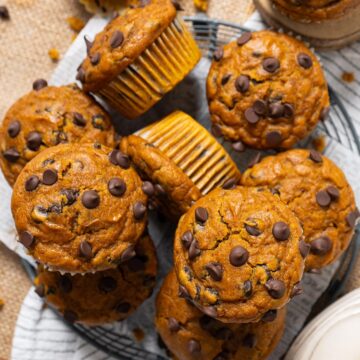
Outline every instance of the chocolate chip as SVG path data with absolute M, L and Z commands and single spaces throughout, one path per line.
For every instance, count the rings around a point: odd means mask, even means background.
M 144 181 L 142 185 L 142 190 L 146 195 L 150 197 L 154 195 L 155 191 L 155 189 L 152 183 L 148 181 Z
M 311 253 L 317 255 L 321 256 L 325 255 L 331 250 L 332 246 L 332 242 L 330 238 L 326 236 L 322 236 L 316 239 L 315 239 L 310 242 L 310 249 Z
M 249 108 L 245 110 L 244 115 L 246 120 L 251 124 L 256 124 L 260 119 L 260 117 L 258 116 L 253 108 Z
M 82 114 L 78 113 L 79 112 L 74 112 L 73 115 L 73 123 L 78 126 L 81 127 L 85 127 L 86 125 L 86 121 Z
M 81 66 L 78 70 L 76 77 L 76 81 L 77 80 L 81 82 L 84 83 L 85 81 L 86 74 L 83 68 Z
M 29 192 L 33 191 L 37 188 L 40 183 L 40 179 L 36 175 L 32 175 L 26 180 L 25 185 L 25 190 Z
M 224 54 L 224 52 L 222 48 L 218 48 L 214 53 L 213 55 L 213 59 L 218 62 L 219 61 L 223 58 Z
M 235 178 L 231 178 L 226 181 L 225 182 L 222 186 L 222 188 L 226 190 L 233 189 L 235 188 L 239 181 L 239 180 Z
M 235 246 L 231 251 L 229 256 L 229 260 L 232 265 L 238 267 L 244 265 L 247 261 L 249 257 L 249 253 L 246 249 L 241 246 Z
M 265 70 L 270 73 L 274 73 L 275 72 L 279 69 L 280 65 L 280 63 L 278 59 L 272 57 L 268 57 L 263 60 L 262 65 L 264 69 Z
M 310 245 L 305 242 L 304 240 L 300 240 L 299 243 L 299 249 L 300 253 L 303 258 L 306 258 L 309 253 L 310 249 Z
M 162 195 L 162 196 L 166 195 L 166 191 L 165 190 L 161 184 L 155 184 L 154 189 L 155 187 L 155 191 L 157 195 Z
M 303 289 L 300 282 L 299 282 L 295 284 L 291 292 L 290 298 L 294 298 L 293 297 L 301 295 L 303 293 Z
M 231 358 L 231 357 L 230 353 L 226 350 L 223 350 L 215 356 L 213 360 L 230 360 Z
M 10 14 L 8 8 L 5 6 L 0 6 L 0 19 L 7 20 L 11 19 L 10 18 Z
M 310 152 L 309 157 L 313 162 L 318 163 L 322 163 L 323 160 L 321 155 L 318 151 L 311 149 Z
M 217 138 L 221 137 L 223 135 L 222 132 L 220 125 L 216 124 L 213 124 L 211 128 L 211 133 Z
M 282 136 L 280 132 L 277 131 L 273 131 L 266 134 L 266 142 L 269 147 L 274 148 L 278 147 L 281 144 L 282 140 Z
M 63 189 L 62 191 L 61 189 L 61 194 L 65 195 L 66 199 L 66 205 L 72 205 L 77 200 L 79 193 L 79 191 L 74 189 Z
M 116 311 L 120 313 L 128 313 L 131 308 L 131 305 L 127 302 L 123 302 L 119 304 L 116 307 Z
M 111 163 L 118 166 L 122 167 L 124 169 L 128 169 L 130 166 L 130 160 L 128 156 L 118 150 L 114 150 L 110 153 L 109 158 Z
M 93 209 L 98 207 L 100 203 L 100 197 L 96 190 L 88 190 L 84 192 L 81 199 L 83 206 L 88 209 Z
M 35 240 L 34 236 L 28 231 L 24 231 L 19 234 L 19 240 L 26 248 L 30 248 L 33 244 Z
M 43 284 L 39 284 L 41 285 L 36 286 L 34 292 L 35 290 L 35 292 L 38 296 L 42 298 L 45 297 L 45 286 Z
M 252 37 L 252 33 L 250 32 L 244 32 L 237 40 L 238 47 L 239 46 L 241 46 L 247 43 Z
M 243 287 L 244 293 L 246 297 L 250 297 L 252 294 L 252 282 L 250 280 L 246 280 L 243 285 Z
M 277 316 L 277 310 L 270 310 L 266 312 L 263 316 L 261 320 L 264 322 L 271 322 L 275 320 Z
M 135 246 L 133 245 L 131 245 L 123 251 L 121 255 L 120 260 L 122 263 L 128 261 L 136 256 Z
M 190 354 L 196 354 L 201 352 L 201 346 L 199 342 L 197 340 L 191 339 L 188 343 L 187 347 Z
M 222 264 L 221 264 L 217 262 L 211 262 L 206 265 L 205 268 L 213 280 L 217 281 L 221 281 L 223 276 L 223 269 Z
M 201 251 L 198 246 L 198 241 L 194 239 L 191 243 L 188 251 L 189 259 L 189 260 L 193 260 L 201 254 Z
M 248 166 L 248 168 L 252 168 L 254 166 L 258 163 L 260 162 L 261 158 L 261 154 L 262 153 L 258 152 L 256 154 L 249 163 Z
M 90 243 L 88 241 L 84 240 L 80 243 L 79 249 L 80 253 L 80 257 L 81 256 L 88 260 L 92 258 L 93 254 L 92 251 L 92 247 Z
M 279 118 L 283 117 L 285 112 L 285 108 L 284 105 L 278 102 L 277 102 L 269 105 L 269 116 L 272 118 Z
M 277 222 L 273 225 L 272 232 L 272 233 L 276 240 L 280 241 L 284 241 L 288 239 L 290 235 L 290 229 L 288 225 L 284 222 L 280 221 L 281 222 Z
M 246 335 L 245 336 L 242 341 L 242 345 L 249 348 L 254 348 L 256 344 L 257 340 L 255 334 L 250 333 Z
M 91 122 L 93 127 L 102 131 L 105 129 L 105 118 L 102 114 L 98 114 L 93 116 Z
M 42 179 L 42 183 L 49 186 L 55 184 L 58 180 L 58 174 L 56 170 L 52 169 L 48 169 L 44 171 Z
M 66 275 L 62 276 L 61 275 L 58 282 L 59 284 L 59 288 L 65 293 L 69 293 L 72 291 L 73 285 L 72 287 L 72 282 L 70 277 Z
M 330 107 L 324 107 L 326 108 L 322 109 L 320 116 L 320 119 L 321 121 L 325 121 L 328 117 L 330 113 Z
M 202 312 L 208 316 L 212 318 L 215 318 L 217 315 L 217 311 L 215 307 L 213 306 L 205 306 L 201 308 Z
M 304 53 L 299 53 L 297 57 L 298 64 L 305 69 L 308 69 L 312 67 L 313 63 L 311 57 Z
M 213 336 L 217 339 L 227 341 L 233 337 L 234 335 L 233 331 L 230 328 L 226 327 L 221 327 L 214 332 Z
M 195 218 L 197 222 L 203 225 L 205 224 L 208 219 L 208 212 L 205 208 L 201 207 L 197 207 L 195 211 Z
M 231 74 L 226 74 L 226 76 L 225 74 L 221 80 L 221 83 L 223 86 L 230 80 L 231 76 Z
M 124 181 L 124 180 L 117 178 L 112 178 L 108 183 L 108 189 L 110 193 L 114 196 L 119 197 L 123 195 L 125 193 L 126 189 L 126 185 Z
M 339 199 L 340 195 L 340 193 L 338 189 L 334 186 L 330 186 L 325 189 L 327 193 L 328 193 L 331 198 L 332 201 L 337 201 Z
M 284 106 L 284 116 L 287 118 L 291 118 L 293 117 L 295 112 L 294 109 L 293 105 L 289 104 L 290 103 L 286 103 L 282 106 Z
M 78 317 L 76 313 L 70 310 L 65 310 L 63 315 L 65 320 L 70 323 L 73 323 L 77 321 L 78 319 Z
M 134 216 L 136 220 L 140 220 L 143 219 L 146 213 L 146 206 L 141 202 L 136 202 L 133 207 L 133 210 Z
M 86 45 L 87 54 L 89 55 L 91 49 L 93 45 L 93 42 L 90 41 L 87 37 L 88 36 L 84 36 L 85 45 Z
M 245 149 L 245 145 L 240 141 L 236 141 L 238 142 L 231 143 L 233 144 L 231 145 L 233 150 L 237 152 L 244 152 L 246 148 Z
M 349 227 L 354 228 L 356 224 L 358 217 L 359 219 L 360 214 L 358 209 L 355 209 L 355 210 L 349 213 L 346 217 L 346 221 Z
M 117 282 L 113 277 L 109 276 L 105 276 L 101 278 L 98 285 L 99 290 L 105 293 L 109 293 L 114 291 L 117 287 Z
M 246 224 L 245 223 L 245 228 L 249 235 L 254 236 L 259 236 L 262 232 L 255 226 L 250 225 Z
M 180 329 L 181 328 L 179 323 L 175 318 L 171 317 L 168 320 L 168 327 L 170 331 L 174 333 L 179 331 Z
M 110 45 L 113 49 L 118 47 L 121 46 L 124 40 L 124 34 L 120 31 L 116 30 L 112 35 L 110 39 Z
M 90 61 L 93 66 L 95 66 L 99 64 L 101 56 L 100 53 L 96 53 L 92 55 L 90 55 Z
M 265 286 L 270 296 L 275 299 L 279 299 L 282 298 L 285 292 L 285 287 L 284 283 L 280 280 L 273 279 L 269 279 L 265 284 Z
M 18 151 L 14 148 L 11 148 L 7 150 L 3 153 L 4 158 L 8 161 L 12 163 L 15 163 L 20 157 L 20 155 Z
M 21 123 L 17 120 L 13 120 L 9 125 L 7 130 L 8 134 L 11 138 L 15 138 L 20 132 L 21 128 Z
M 190 297 L 189 292 L 187 290 L 183 285 L 179 285 L 178 297 L 179 296 L 181 298 L 189 299 Z
M 256 100 L 253 104 L 253 108 L 256 114 L 260 116 L 262 116 L 266 114 L 267 110 L 267 102 L 263 100 Z
M 189 249 L 190 246 L 193 241 L 194 238 L 192 233 L 190 232 L 192 231 L 187 231 L 182 235 L 181 239 L 183 246 L 187 249 Z
M 34 131 L 29 133 L 26 139 L 27 141 L 27 146 L 30 150 L 35 151 L 37 151 L 40 147 L 42 143 L 42 138 L 40 134 L 38 132 Z
M 240 75 L 240 76 L 236 78 L 235 83 L 235 87 L 237 91 L 241 93 L 245 93 L 248 91 L 250 84 L 250 80 L 248 76 L 244 75 Z
M 316 201 L 320 207 L 325 207 L 329 206 L 331 202 L 331 198 L 327 191 L 326 190 L 322 190 L 318 192 L 317 191 L 316 197 Z
M 42 79 L 38 79 L 34 81 L 33 86 L 33 90 L 38 91 L 48 86 L 48 84 L 46 80 Z

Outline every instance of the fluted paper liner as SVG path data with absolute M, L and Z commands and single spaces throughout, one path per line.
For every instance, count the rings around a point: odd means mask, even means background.
M 176 86 L 194 67 L 202 56 L 185 23 L 180 18 L 176 18 L 151 46 L 147 49 L 130 65 L 106 86 L 97 93 L 104 98 L 124 116 L 130 119 L 136 118 L 148 110 L 164 96 L 168 92 Z
M 190 116 L 180 111 L 176 111 L 160 121 L 144 128 L 135 133 L 148 142 L 153 144 L 171 159 L 193 182 L 204 196 L 213 189 L 224 184 L 227 180 L 234 179 L 240 179 L 241 175 L 236 165 L 225 150 L 209 132 Z

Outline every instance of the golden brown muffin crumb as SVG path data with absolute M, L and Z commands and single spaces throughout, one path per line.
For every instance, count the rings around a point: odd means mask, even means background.
M 351 83 L 355 81 L 355 77 L 354 73 L 350 72 L 343 72 L 342 75 L 342 79 L 344 82 Z
M 84 28 L 85 24 L 83 20 L 77 17 L 72 16 L 72 17 L 67 18 L 67 22 L 68 22 L 70 28 L 74 31 L 78 33 Z
M 57 62 L 60 58 L 60 54 L 58 50 L 59 49 L 53 48 L 51 48 L 48 52 L 48 54 L 51 60 L 55 62 Z

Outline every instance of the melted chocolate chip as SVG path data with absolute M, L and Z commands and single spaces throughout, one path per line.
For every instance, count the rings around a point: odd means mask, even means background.
M 235 246 L 231 251 L 229 256 L 229 260 L 232 265 L 238 267 L 244 265 L 247 261 L 249 257 L 249 253 L 246 249 L 241 246 Z
M 221 281 L 223 276 L 223 268 L 221 263 L 215 262 L 211 262 L 206 265 L 205 268 L 213 280 L 217 281 Z
M 36 286 L 34 292 L 35 290 L 35 292 L 38 296 L 42 298 L 45 297 L 45 286 L 43 284 L 39 284 L 41 285 Z
M 318 192 L 317 191 L 316 198 L 316 202 L 317 202 L 319 206 L 323 207 L 327 207 L 329 206 L 331 202 L 331 198 L 327 191 L 326 190 L 322 190 Z
M 40 182 L 39 176 L 33 175 L 26 180 L 25 185 L 25 190 L 29 192 L 33 191 L 39 186 Z
M 81 127 L 85 127 L 86 125 L 86 121 L 82 114 L 78 113 L 79 112 L 74 112 L 73 115 L 73 123 L 78 126 Z
M 313 162 L 318 163 L 322 163 L 322 157 L 320 153 L 315 150 L 311 149 L 310 152 L 309 157 Z
M 284 106 L 284 116 L 287 118 L 292 118 L 294 115 L 295 111 L 293 105 L 289 104 L 290 103 L 285 103 Z
M 252 282 L 250 280 L 246 280 L 243 285 L 243 287 L 244 293 L 246 297 L 250 297 L 252 294 Z
M 131 308 L 131 305 L 127 302 L 123 302 L 119 304 L 118 304 L 116 308 L 116 311 L 120 313 L 128 313 Z
M 187 347 L 190 354 L 196 354 L 201 352 L 201 346 L 199 342 L 197 340 L 191 339 L 188 343 Z
M 17 120 L 13 120 L 9 125 L 7 130 L 8 134 L 11 138 L 15 138 L 20 133 L 21 129 L 21 123 Z
M 186 249 L 190 249 L 189 248 L 194 239 L 193 234 L 192 235 L 191 231 L 187 231 L 182 235 L 181 240 L 183 245 Z
M 249 108 L 245 110 L 244 115 L 246 120 L 251 124 L 256 124 L 260 119 L 260 117 L 258 116 L 253 108 Z
M 171 317 L 168 320 L 168 327 L 171 332 L 175 333 L 179 331 L 180 329 L 181 328 L 179 323 L 175 318 Z
M 250 32 L 244 32 L 237 40 L 237 45 L 240 46 L 241 46 L 247 43 L 252 37 L 252 33 Z
M 272 229 L 272 233 L 276 240 L 280 241 L 284 241 L 288 239 L 290 235 L 290 229 L 288 225 L 284 222 L 280 221 L 275 223 Z
M 213 59 L 218 62 L 223 58 L 224 54 L 224 50 L 222 48 L 218 48 L 214 53 L 213 55 Z
M 231 77 L 231 74 L 226 74 L 226 76 L 225 74 L 221 80 L 221 83 L 223 86 L 227 84 Z
M 65 195 L 66 199 L 66 205 L 72 205 L 77 200 L 79 193 L 79 191 L 74 189 L 63 189 L 62 191 L 61 189 L 61 194 Z
M 299 53 L 297 57 L 298 64 L 305 69 L 307 69 L 311 68 L 313 64 L 312 60 L 310 56 L 304 53 Z
M 35 239 L 33 235 L 28 231 L 24 231 L 19 234 L 19 240 L 26 248 L 30 248 L 33 244 L 35 241 Z
M 146 213 L 146 206 L 141 202 L 136 202 L 133 207 L 133 210 L 134 216 L 136 220 L 140 220 L 143 219 Z
M 152 183 L 148 181 L 144 181 L 142 185 L 142 190 L 146 195 L 150 197 L 154 195 L 155 193 L 155 189 Z
M 33 86 L 33 90 L 38 91 L 48 86 L 48 84 L 46 80 L 42 79 L 38 79 L 34 81 Z
M 122 263 L 128 261 L 136 256 L 135 246 L 133 245 L 131 245 L 122 252 L 120 260 Z
M 93 257 L 92 248 L 91 244 L 88 241 L 84 240 L 80 243 L 79 249 L 80 255 L 81 256 L 88 260 L 92 258 Z
M 118 47 L 121 46 L 124 41 L 124 34 L 120 31 L 116 30 L 112 35 L 110 39 L 110 45 L 113 49 Z
M 226 181 L 225 182 L 222 186 L 223 189 L 227 190 L 234 189 L 238 183 L 239 181 L 239 180 L 235 178 L 231 178 Z
M 270 73 L 275 73 L 280 67 L 280 63 L 278 59 L 272 57 L 268 57 L 263 60 L 262 65 L 265 71 L 269 72 Z
M 265 322 L 271 322 L 275 320 L 277 316 L 277 310 L 273 309 L 275 310 L 270 310 L 265 313 L 262 318 L 262 321 Z
M 304 240 L 300 240 L 299 243 L 299 249 L 300 253 L 303 258 L 306 258 L 309 253 L 310 249 L 310 245 L 305 242 Z
M 62 276 L 60 276 L 58 283 L 59 284 L 59 288 L 65 293 L 69 293 L 72 291 L 73 285 L 72 287 L 72 282 L 70 276 L 66 275 Z
M 123 195 L 126 191 L 126 185 L 124 181 L 124 180 L 117 178 L 112 178 L 108 183 L 108 189 L 110 193 L 114 196 L 119 197 Z
M 17 161 L 20 157 L 20 155 L 18 151 L 14 148 L 11 148 L 7 150 L 3 153 L 4 158 L 8 161 L 12 163 L 18 162 Z
M 109 276 L 105 276 L 101 278 L 98 285 L 99 290 L 105 293 L 109 293 L 114 291 L 117 287 L 117 282 L 113 277 Z
M 191 243 L 188 251 L 189 259 L 189 260 L 193 260 L 201 254 L 201 251 L 198 246 L 198 241 L 194 239 Z
M 197 222 L 203 225 L 205 224 L 208 219 L 208 212 L 205 208 L 201 207 L 197 207 L 195 211 L 195 218 Z
M 240 75 L 240 76 L 236 78 L 235 83 L 235 87 L 237 91 L 241 93 L 245 93 L 248 91 L 250 84 L 250 80 L 248 76 L 244 75 Z
M 293 298 L 293 297 L 301 295 L 303 293 L 303 289 L 300 282 L 299 282 L 295 284 L 291 292 L 291 293 L 290 297 Z
M 316 239 L 315 239 L 310 242 L 310 249 L 311 253 L 317 255 L 322 256 L 327 254 L 332 248 L 332 242 L 330 238 L 326 236 L 322 236 Z
M 265 286 L 270 296 L 275 299 L 279 299 L 282 298 L 285 292 L 285 287 L 284 283 L 280 280 L 273 279 L 269 279 L 266 283 Z
M 50 186 L 54 184 L 58 181 L 58 174 L 56 170 L 52 169 L 48 169 L 44 171 L 42 179 L 42 183 L 45 185 Z
M 93 209 L 98 207 L 100 203 L 100 197 L 96 190 L 88 190 L 84 192 L 81 198 L 82 203 L 85 208 L 89 209 Z
M 26 139 L 28 148 L 33 151 L 37 151 L 40 147 L 42 143 L 42 138 L 40 134 L 38 132 L 34 131 L 29 133 Z

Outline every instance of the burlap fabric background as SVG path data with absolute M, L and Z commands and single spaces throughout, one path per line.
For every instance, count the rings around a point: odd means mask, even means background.
M 40 77 L 48 79 L 56 65 L 49 58 L 47 54 L 50 48 L 57 48 L 63 55 L 69 46 L 74 32 L 70 30 L 66 20 L 70 16 L 77 16 L 86 21 L 89 16 L 76 0 L 0 0 L 0 5 L 6 5 L 10 9 L 11 21 L 0 21 L 0 120 L 7 108 L 20 96 L 30 90 L 33 80 Z M 0 360 L 6 360 L 10 358 L 11 342 L 17 315 L 23 299 L 30 287 L 30 283 L 17 258 L 0 245 L 0 297 L 5 301 L 5 305 L 0 314 Z M 210 0 L 208 15 L 214 18 L 220 18 L 239 23 L 244 22 L 254 9 L 250 0 Z M 360 286 L 360 261 L 350 281 L 348 288 L 351 289 Z M 180 0 L 185 10 L 185 14 L 193 14 L 195 11 L 191 0 Z

